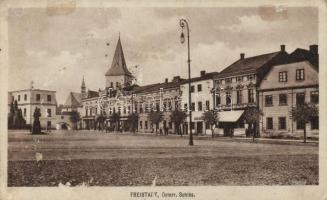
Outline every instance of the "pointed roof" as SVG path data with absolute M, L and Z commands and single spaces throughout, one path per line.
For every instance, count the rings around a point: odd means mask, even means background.
M 83 76 L 81 88 L 86 88 L 84 78 L 84 76 Z
M 81 93 L 70 92 L 70 93 L 64 105 L 65 108 L 70 107 L 70 108 L 73 107 L 78 107 L 82 106 L 81 101 L 82 98 L 80 97 L 82 96 Z
M 106 72 L 105 76 L 110 76 L 125 75 L 132 76 L 132 75 L 127 68 L 126 64 L 122 47 L 120 39 L 120 36 L 119 38 L 116 47 L 115 53 L 112 61 L 111 68 Z

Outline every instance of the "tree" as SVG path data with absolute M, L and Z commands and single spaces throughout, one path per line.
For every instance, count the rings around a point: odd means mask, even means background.
M 114 126 L 115 130 L 114 128 L 115 131 L 119 130 L 119 124 L 120 118 L 120 114 L 115 112 L 116 113 L 113 113 L 110 117 L 111 122 L 115 123 L 115 128 Z
M 248 132 L 249 130 L 250 135 L 252 135 L 254 141 L 254 138 L 259 136 L 258 132 L 259 130 L 259 126 L 260 116 L 264 115 L 263 114 L 263 112 L 257 107 L 247 107 L 245 110 L 244 114 L 244 118 L 246 122 L 247 124 L 248 122 L 249 127 Z
M 40 134 L 41 132 L 41 125 L 39 119 L 41 115 L 41 113 L 40 108 L 38 108 L 36 107 L 33 115 L 34 119 L 32 131 L 32 134 Z
M 297 105 L 297 106 L 292 108 L 291 113 L 292 119 L 298 123 L 302 123 L 304 126 L 304 143 L 306 143 L 306 125 L 309 121 L 310 123 L 311 118 L 319 115 L 319 111 L 316 105 L 312 104 L 305 103 L 301 105 Z
M 163 113 L 160 111 L 151 111 L 149 115 L 149 118 L 152 123 L 156 125 L 156 134 L 157 136 L 157 131 L 159 127 L 159 123 L 163 120 Z
M 214 130 L 213 126 L 218 124 L 219 118 L 219 116 L 217 110 L 209 110 L 205 112 L 204 112 L 202 116 L 202 118 L 204 121 L 204 122 L 209 124 L 210 126 L 210 128 L 212 132 L 212 138 L 214 138 Z
M 102 130 L 103 129 L 106 118 L 104 114 L 102 113 L 98 115 L 97 115 L 96 119 L 96 123 L 99 130 Z
M 11 102 L 9 111 L 8 116 L 8 128 L 11 129 L 21 129 L 26 127 L 26 121 L 23 116 L 22 111 L 18 106 L 16 99 L 15 102 Z
M 183 124 L 187 116 L 188 115 L 184 112 L 179 110 L 174 110 L 171 114 L 171 120 L 174 124 L 175 126 L 175 130 L 177 130 L 177 134 L 180 134 L 182 137 L 182 133 L 180 129 L 180 125 Z
M 138 121 L 139 117 L 137 113 L 132 113 L 128 116 L 127 121 L 129 125 L 130 130 L 135 134 L 136 128 L 137 130 Z
M 80 116 L 79 112 L 75 111 L 72 111 L 70 114 L 70 120 L 73 124 L 74 125 L 73 129 L 76 130 L 77 128 L 77 124 L 80 120 L 81 119 Z

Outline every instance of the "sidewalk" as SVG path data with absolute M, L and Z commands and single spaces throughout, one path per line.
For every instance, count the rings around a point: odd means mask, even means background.
M 232 137 L 234 138 L 220 136 L 212 138 L 211 136 L 194 136 L 194 139 L 212 140 L 223 141 L 229 141 L 234 142 L 232 141 L 243 142 L 248 142 L 261 143 L 278 144 L 282 144 L 301 145 L 312 145 L 317 146 L 319 145 L 319 141 L 317 140 L 311 140 L 307 139 L 306 143 L 303 142 L 303 139 L 282 139 L 262 138 L 256 138 L 255 137 L 254 142 L 252 137 L 247 138 L 245 137 Z

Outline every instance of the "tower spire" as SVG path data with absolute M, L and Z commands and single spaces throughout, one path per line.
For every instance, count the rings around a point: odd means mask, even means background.
M 82 96 L 85 96 L 86 92 L 86 88 L 85 84 L 84 75 L 83 76 L 81 87 L 81 90 Z

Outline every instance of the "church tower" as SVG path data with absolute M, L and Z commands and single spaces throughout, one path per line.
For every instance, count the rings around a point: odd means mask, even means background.
M 106 88 L 113 88 L 115 91 L 118 87 L 118 89 L 123 88 L 132 84 L 133 77 L 131 73 L 127 68 L 121 43 L 120 36 L 119 37 L 116 47 L 114 56 L 112 62 L 111 66 L 105 75 L 106 79 Z
M 86 88 L 84 79 L 84 75 L 83 78 L 81 88 L 82 99 L 86 98 Z

